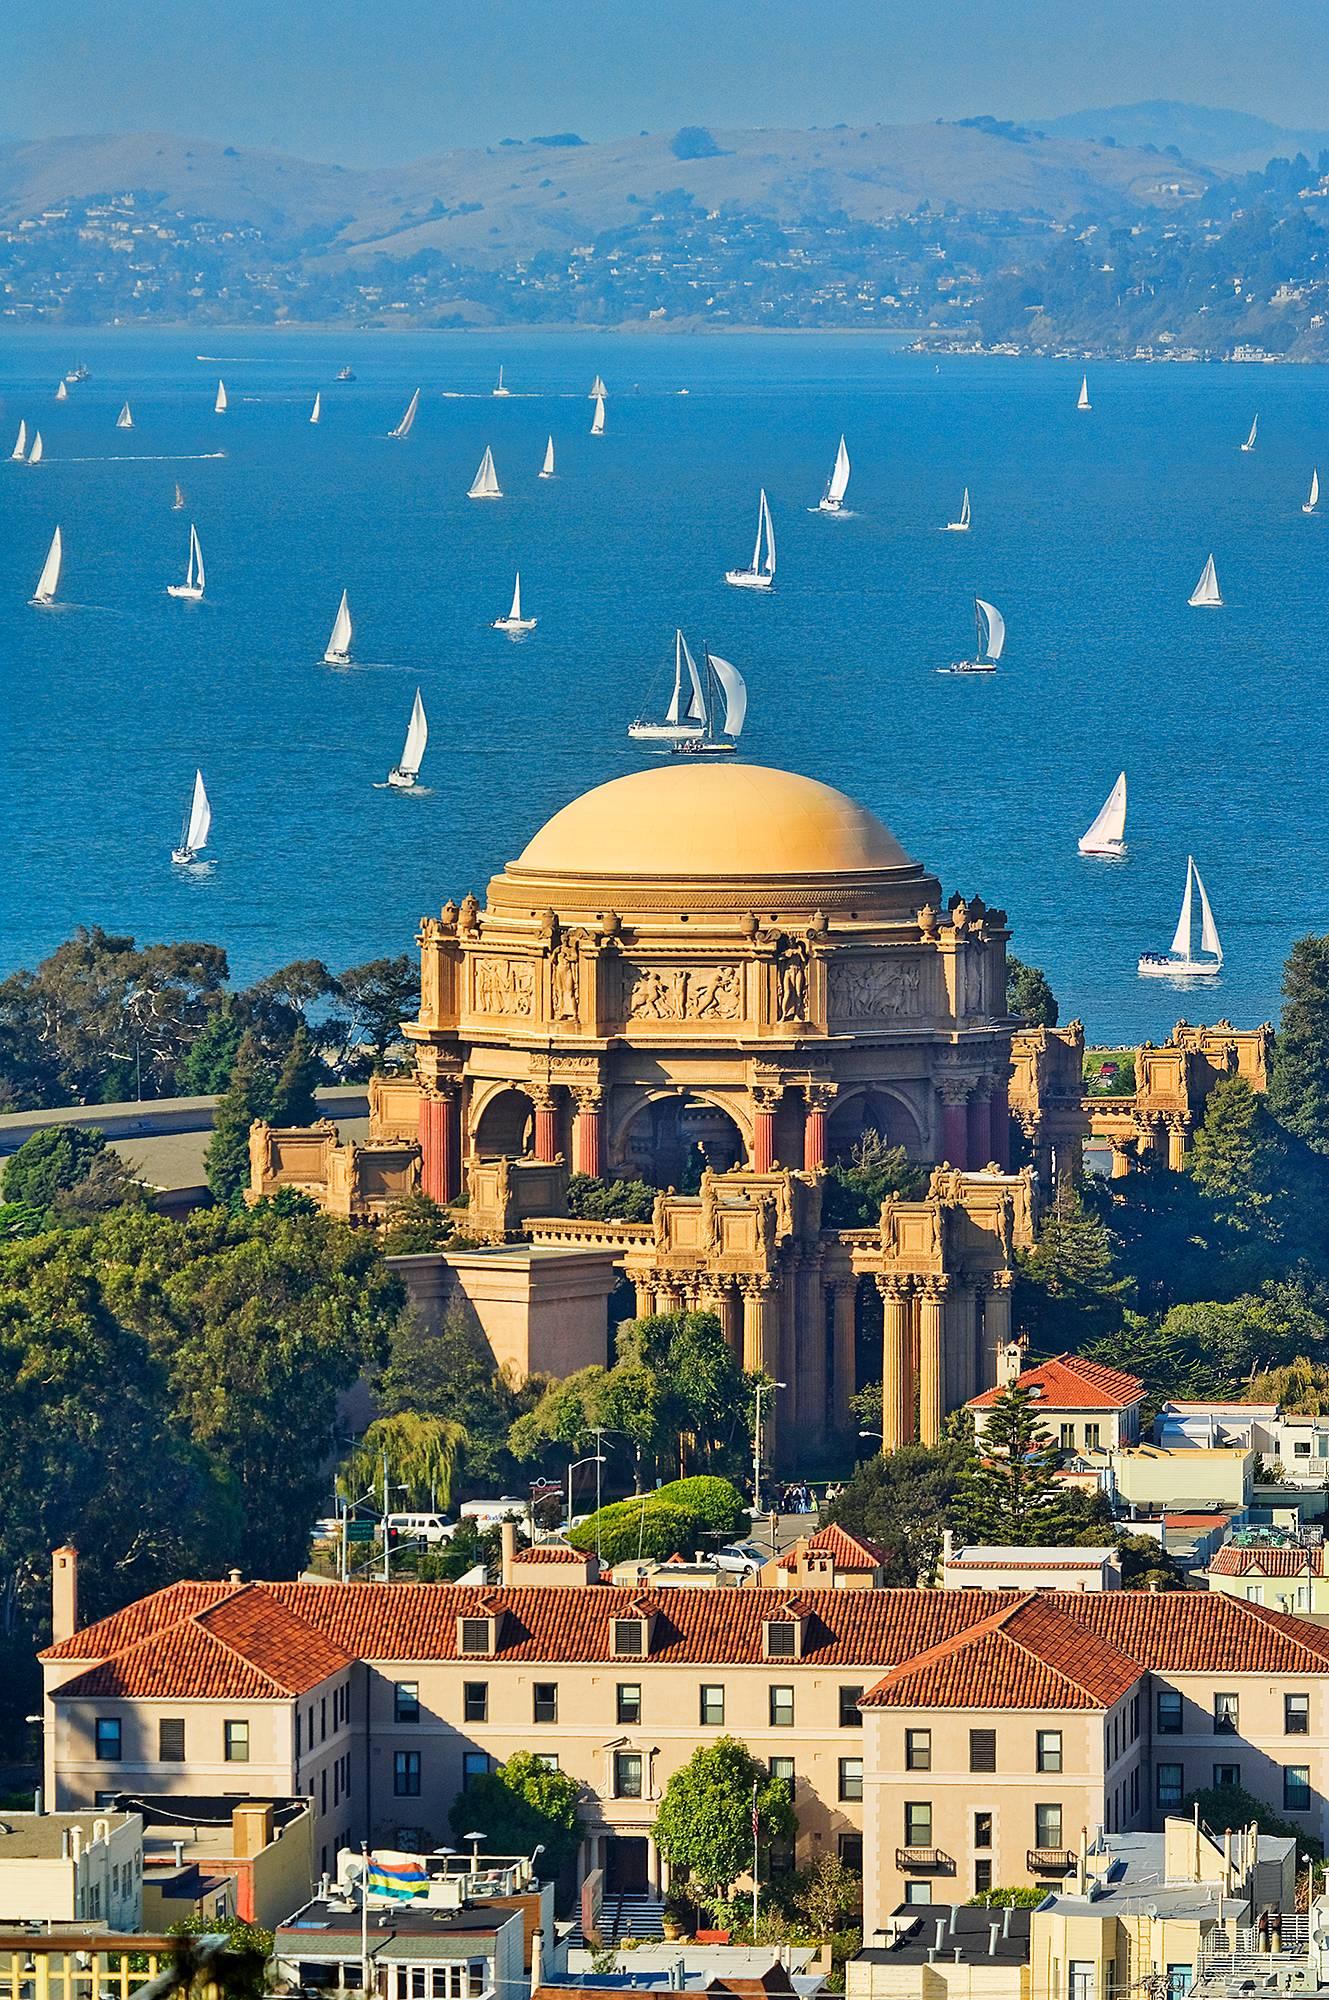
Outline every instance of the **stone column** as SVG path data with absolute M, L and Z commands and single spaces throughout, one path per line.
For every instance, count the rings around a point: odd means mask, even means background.
M 786 1378 L 797 1393 L 794 1405 L 800 1440 L 816 1447 L 824 1441 L 826 1426 L 826 1323 L 825 1300 L 821 1276 L 821 1253 L 817 1250 L 802 1253 L 792 1270 L 790 1344 Z
M 946 1376 L 953 1407 L 959 1407 L 985 1385 L 980 1383 L 976 1341 L 976 1298 L 973 1284 L 964 1283 L 956 1286 L 947 1305 L 946 1350 Z
M 942 1105 L 941 1136 L 941 1162 L 957 1169 L 964 1169 L 969 1165 L 966 1105 L 969 1094 L 969 1080 L 958 1078 L 942 1078 L 936 1086 Z
M 847 1434 L 856 1428 L 850 1407 L 850 1399 L 856 1387 L 856 1308 L 858 1279 L 842 1278 L 835 1281 L 833 1289 L 833 1371 L 832 1392 L 834 1429 Z
M 772 1169 L 775 1156 L 775 1124 L 776 1112 L 782 1092 L 772 1089 L 758 1088 L 753 1090 L 753 1143 L 752 1170 L 764 1174 Z
M 743 1367 L 746 1372 L 764 1372 L 778 1379 L 778 1357 L 773 1350 L 772 1325 L 774 1302 L 772 1281 L 764 1275 L 750 1275 L 739 1280 L 743 1303 Z
M 834 1091 L 823 1086 L 811 1085 L 805 1091 L 805 1115 L 803 1145 L 803 1166 L 805 1171 L 821 1171 L 827 1164 L 827 1117 L 834 1099 Z
M 604 1171 L 603 1132 L 604 1091 L 597 1087 L 574 1088 L 573 1096 L 576 1109 L 572 1139 L 572 1168 L 574 1172 L 601 1179 Z
M 1133 1161 L 1130 1153 L 1124 1146 L 1112 1141 L 1111 1148 L 1111 1157 L 1110 1178 L 1114 1179 L 1126 1177 L 1132 1171 Z
M 663 1315 L 676 1313 L 683 1309 L 684 1303 L 683 1296 L 677 1284 L 665 1281 L 663 1275 L 656 1288 L 654 1309 L 656 1313 Z
M 1188 1141 L 1188 1130 L 1191 1124 L 1190 1114 L 1171 1114 L 1167 1120 L 1167 1164 L 1172 1171 L 1181 1171 L 1184 1166 Z
M 655 1287 L 650 1277 L 634 1279 L 635 1305 L 635 1316 L 640 1319 L 652 1316 L 655 1310 Z
M 726 1282 L 718 1292 L 718 1310 L 726 1344 L 730 1352 L 741 1365 L 743 1354 L 743 1318 L 741 1296 L 736 1284 Z
M 557 1112 L 553 1090 L 545 1086 L 533 1085 L 527 1087 L 534 1106 L 534 1130 L 533 1153 L 535 1159 L 542 1162 L 553 1162 L 559 1155 Z
M 1009 1078 L 1004 1071 L 1001 1076 L 993 1081 L 989 1099 L 990 1156 L 1004 1172 L 1010 1168 L 1010 1129 Z
M 946 1406 L 946 1392 L 944 1350 L 944 1320 L 946 1295 L 951 1281 L 943 1275 L 923 1279 L 919 1316 L 919 1440 L 925 1445 L 939 1442 Z
M 461 1164 L 459 1094 L 455 1083 L 447 1082 L 436 1086 L 432 1093 L 420 1095 L 418 1115 L 418 1136 L 421 1152 L 421 1191 L 440 1204 L 453 1202 L 461 1191 Z
M 911 1440 L 913 1435 L 913 1391 L 911 1357 L 911 1307 L 910 1282 L 906 1279 L 879 1277 L 876 1281 L 884 1303 L 882 1444 L 884 1451 L 894 1450 Z
M 988 1082 L 987 1078 L 976 1078 L 968 1100 L 966 1120 L 967 1132 L 966 1137 L 968 1165 L 971 1170 L 978 1170 L 988 1165 L 992 1156 L 990 1134 Z
M 998 1271 L 989 1275 L 985 1300 L 984 1325 L 985 1365 L 989 1384 L 996 1382 L 998 1358 L 1011 1339 L 1011 1306 L 1014 1277 L 1009 1271 Z

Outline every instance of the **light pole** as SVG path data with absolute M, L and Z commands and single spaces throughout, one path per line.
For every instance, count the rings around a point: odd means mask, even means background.
M 860 1429 L 858 1435 L 860 1439 L 875 1439 L 884 1446 L 884 1434 L 874 1430 L 864 1429 Z
M 565 1532 L 571 1524 L 573 1501 L 573 1476 L 576 1470 L 585 1465 L 595 1463 L 599 1468 L 604 1462 L 603 1455 L 597 1453 L 569 1463 L 567 1471 L 567 1495 L 565 1519 Z M 597 1472 L 597 1488 L 599 1476 Z
M 762 1399 L 764 1395 L 785 1389 L 787 1384 L 777 1381 L 758 1381 L 755 1388 L 755 1411 L 753 1457 L 753 1504 L 754 1516 L 761 1512 L 762 1413 Z

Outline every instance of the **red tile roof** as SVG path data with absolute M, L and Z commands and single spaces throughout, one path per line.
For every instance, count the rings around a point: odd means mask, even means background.
M 1064 1354 L 1019 1373 L 1017 1386 L 1041 1391 L 1037 1400 L 1049 1410 L 1128 1408 L 1143 1398 L 1143 1384 L 1140 1378 L 1072 1354 Z M 990 1408 L 1004 1391 L 994 1386 L 971 1399 L 966 1407 L 974 1409 Z
M 864 1707 L 1057 1709 L 1110 1707 L 1140 1681 L 1144 1669 L 1110 1642 L 1089 1633 L 1045 1597 L 1024 1597 L 1006 1602 L 978 1627 L 950 1638 L 893 1671 L 863 1696 Z
M 1229 1543 L 1218 1549 L 1209 1567 L 1211 1574 L 1234 1576 L 1262 1576 L 1270 1578 L 1321 1577 L 1325 1574 L 1324 1564 L 1325 1550 L 1322 1546 L 1306 1550 L 1290 1546 L 1242 1547 Z
M 874 1543 L 847 1530 L 839 1524 L 832 1522 L 821 1528 L 809 1539 L 807 1546 L 810 1551 L 830 1554 L 837 1569 L 848 1571 L 879 1568 L 886 1562 L 885 1552 Z
M 512 1558 L 514 1565 L 520 1566 L 530 1564 L 574 1563 L 584 1567 L 594 1559 L 592 1555 L 563 1544 L 543 1543 L 516 1551 Z
M 229 1592 L 220 1603 L 184 1617 L 173 1626 L 120 1649 L 63 1687 L 67 1693 L 129 1698 L 271 1699 L 303 1694 L 349 1666 L 352 1660 L 335 1642 L 271 1598 L 263 1586 L 222 1587 Z

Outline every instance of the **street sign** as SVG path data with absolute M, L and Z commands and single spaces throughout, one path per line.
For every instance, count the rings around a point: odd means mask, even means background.
M 378 1536 L 378 1525 L 371 1521 L 352 1520 L 346 1523 L 346 1537 L 348 1542 L 357 1544 L 372 1543 Z

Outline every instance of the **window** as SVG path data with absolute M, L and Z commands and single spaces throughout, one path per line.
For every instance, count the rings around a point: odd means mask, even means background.
M 533 1695 L 533 1720 L 537 1723 L 557 1723 L 557 1683 L 534 1683 L 532 1691 Z
M 463 1655 L 485 1655 L 492 1650 L 490 1642 L 491 1620 L 483 1618 L 461 1618 L 460 1623 L 460 1650 Z
M 1035 1847 L 1042 1849 L 1061 1849 L 1063 1845 L 1063 1818 L 1061 1804 L 1036 1804 L 1035 1809 Z
M 183 1763 L 185 1759 L 185 1722 L 183 1718 L 173 1719 L 161 1718 L 159 1722 L 158 1760 L 162 1762 Z
M 971 1772 L 996 1772 L 996 1731 L 992 1729 L 970 1729 L 969 1734 L 969 1765 Z
M 839 1691 L 839 1727 L 844 1728 L 862 1728 L 862 1716 L 858 1704 L 863 1692 L 862 1684 L 855 1686 L 840 1686 Z
M 1183 1766 L 1179 1763 L 1158 1763 L 1156 1770 L 1156 1795 L 1158 1808 L 1175 1808 L 1181 1805 L 1184 1793 Z
M 797 1625 L 792 1619 L 780 1620 L 768 1620 L 765 1624 L 765 1649 L 767 1658 L 790 1659 L 797 1657 Z
M 613 1643 L 616 1656 L 632 1658 L 639 1658 L 645 1656 L 645 1620 L 640 1618 L 621 1618 L 613 1620 Z
M 322 1696 L 320 1706 L 320 1741 L 325 1741 L 327 1733 L 327 1696 Z
M 792 1727 L 794 1723 L 794 1690 L 792 1686 L 780 1686 L 772 1685 L 769 1689 L 769 1721 L 771 1727 Z
M 771 1779 L 787 1784 L 789 1796 L 793 1797 L 795 1785 L 795 1764 L 793 1759 L 788 1757 L 773 1757 L 768 1760 Z
M 931 1729 L 907 1729 L 905 1737 L 905 1768 L 911 1771 L 926 1771 L 931 1769 Z
M 1037 1770 L 1041 1773 L 1060 1773 L 1062 1769 L 1062 1733 L 1058 1730 L 1039 1730 L 1037 1734 L 1036 1757 Z
M 860 1833 L 845 1833 L 839 1834 L 837 1845 L 839 1858 L 846 1868 L 861 1875 L 863 1868 L 863 1838 Z M 910 1899 L 906 1892 L 906 1901 Z M 923 1883 L 925 1889 L 929 1886 Z
M 418 1682 L 399 1682 L 394 1685 L 394 1722 L 398 1724 L 414 1724 L 420 1721 L 420 1712 Z
M 558 1771 L 560 1767 L 560 1761 L 557 1753 L 541 1752 L 533 1752 L 535 1763 L 548 1771 Z
M 1309 1458 L 1311 1454 L 1311 1442 L 1296 1440 L 1293 1445 L 1293 1456 L 1300 1458 Z
M 250 1755 L 250 1729 L 248 1720 L 226 1720 L 224 1724 L 224 1759 L 228 1762 L 248 1762 Z
M 1307 1734 L 1309 1727 L 1309 1696 L 1304 1693 L 1299 1694 L 1284 1694 L 1284 1726 L 1286 1734 Z
M 1192 1987 L 1194 1975 L 1194 1967 L 1188 1963 L 1169 1963 L 1166 1967 L 1169 2000 L 1185 2000 Z
M 932 1807 L 930 1802 L 906 1802 L 904 1806 L 904 1846 L 909 1847 L 930 1847 L 932 1843 Z
M 487 1723 L 488 1719 L 488 1683 L 466 1682 L 463 1686 L 463 1719 L 467 1722 Z
M 1095 1992 L 1095 1965 L 1093 1961 L 1081 1961 L 1069 1960 L 1068 1965 L 1068 2000 L 1094 2000 Z
M 973 1844 L 976 1849 L 990 1849 L 993 1843 L 993 1814 L 989 1811 L 981 1811 L 974 1814 L 974 1827 Z
M 640 1752 L 616 1752 L 614 1756 L 614 1797 L 639 1800 L 643 1795 L 643 1759 Z
M 616 1703 L 616 1719 L 619 1724 L 640 1724 L 642 1716 L 641 1685 L 634 1684 L 618 1684 Z
M 1100 1424 L 1086 1422 L 1084 1429 L 1084 1436 L 1085 1448 L 1089 1450 L 1095 1450 L 1100 1448 Z
M 1060 1425 L 1059 1444 L 1061 1451 L 1070 1451 L 1074 1449 L 1075 1441 L 1074 1423 L 1063 1423 Z
M 1156 1729 L 1159 1734 L 1181 1733 L 1183 1724 L 1181 1694 L 1174 1690 L 1159 1690 L 1156 1701 Z
M 838 1795 L 841 1802 L 861 1802 L 863 1798 L 863 1758 L 840 1758 L 839 1763 L 839 1786 Z
M 1286 1810 L 1304 1812 L 1311 1809 L 1310 1770 L 1308 1766 L 1289 1766 L 1283 1770 L 1283 1805 Z
M 723 1685 L 703 1685 L 700 1690 L 700 1723 L 705 1726 L 723 1726 L 725 1718 L 725 1690 Z
M 1214 1787 L 1237 1788 L 1240 1784 L 1240 1765 L 1233 1763 L 1216 1763 L 1212 1768 L 1212 1779 Z
M 985 1894 L 991 1890 L 992 1884 L 993 1865 L 991 1859 L 978 1859 L 974 1865 L 974 1892 L 976 1896 Z
M 791 1875 L 795 1870 L 795 1843 L 787 1839 L 779 1839 L 770 1841 L 767 1852 L 767 1863 L 770 1875 L 774 1877 Z
M 95 1723 L 95 1754 L 97 1759 L 103 1761 L 120 1761 L 122 1757 L 122 1720 L 117 1717 L 110 1718 L 98 1717 Z
M 394 1795 L 398 1797 L 419 1797 L 421 1789 L 421 1753 L 417 1751 L 395 1751 L 394 1756 L 394 1778 L 393 1785 Z
M 1213 1701 L 1213 1721 L 1215 1733 L 1237 1733 L 1239 1709 L 1238 1696 L 1234 1693 L 1215 1693 Z
M 463 1754 L 463 1792 L 477 1779 L 488 1774 L 492 1763 L 487 1753 L 480 1752 L 469 1752 Z
M 906 1905 L 929 1905 L 933 1899 L 933 1891 L 929 1881 L 907 1880 L 904 1886 L 904 1900 Z

